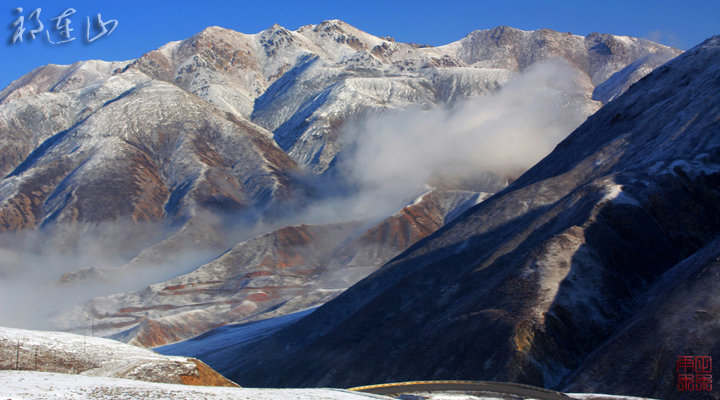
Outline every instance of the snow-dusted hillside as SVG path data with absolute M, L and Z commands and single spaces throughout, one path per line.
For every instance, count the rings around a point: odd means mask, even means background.
M 69 379 L 78 379 L 76 375 L 110 378 L 123 378 L 153 382 L 218 386 L 237 386 L 200 362 L 193 358 L 164 356 L 150 350 L 103 338 L 59 332 L 37 331 L 6 328 L 0 328 L 0 370 L 10 370 L 52 372 L 75 375 Z M 4 386 L 0 385 L 0 393 L 4 394 L 3 390 Z

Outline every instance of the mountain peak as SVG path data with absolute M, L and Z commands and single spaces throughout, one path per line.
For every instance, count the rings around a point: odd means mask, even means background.
M 211 38 L 220 35 L 225 35 L 230 34 L 235 35 L 242 34 L 234 30 L 219 26 L 208 26 L 196 34 L 191 37 L 209 37 Z
M 203 28 L 203 32 L 212 32 L 229 30 L 229 29 L 215 25 L 211 26 L 209 26 L 204 29 Z
M 474 30 L 465 36 L 466 38 L 474 36 L 480 34 L 490 33 L 494 36 L 502 35 L 506 33 L 515 32 L 529 32 L 523 30 L 505 25 L 500 25 L 495 27 L 486 29 L 478 29 Z
M 707 39 L 697 46 L 690 51 L 699 51 L 699 49 L 708 49 L 714 47 L 720 47 L 720 35 L 716 35 Z
M 343 21 L 338 19 L 327 19 L 329 20 L 324 20 L 319 24 L 321 25 L 325 24 L 325 25 L 329 24 L 336 25 L 340 25 L 347 24 Z
M 500 25 L 490 29 L 491 32 L 496 32 L 501 34 L 507 32 L 519 32 L 517 31 L 524 32 L 528 32 L 523 30 L 506 25 Z
M 268 36 L 281 32 L 285 34 L 289 34 L 290 30 L 276 23 L 273 24 L 273 25 L 266 29 L 260 32 L 260 35 L 264 36 Z

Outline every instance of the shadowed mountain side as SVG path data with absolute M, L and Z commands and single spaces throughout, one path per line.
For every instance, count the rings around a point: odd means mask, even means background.
M 649 291 L 639 299 L 640 308 L 614 335 L 586 358 L 564 387 L 564 390 L 589 392 L 598 387 L 621 386 L 626 393 L 637 396 L 649 396 L 663 393 L 667 399 L 718 399 L 716 392 L 681 392 L 676 390 L 678 382 L 674 366 L 678 356 L 691 355 L 711 356 L 716 361 L 720 355 L 720 346 L 717 341 L 706 340 L 720 336 L 720 322 L 717 317 L 720 304 L 717 296 L 709 295 L 717 292 L 720 282 L 720 242 L 716 239 L 665 273 Z M 649 335 L 652 331 L 653 341 L 641 340 Z M 613 362 L 621 358 L 625 361 L 620 365 Z M 638 385 L 637 382 L 647 382 L 647 385 Z
M 714 239 L 720 232 L 720 138 L 720 106 L 716 94 L 720 87 L 720 37 L 712 38 L 650 74 L 586 121 L 548 156 L 505 190 L 474 207 L 310 315 L 251 346 L 238 346 L 225 354 L 237 363 L 223 372 L 244 384 L 264 386 L 350 386 L 366 382 L 451 378 L 517 381 L 556 388 L 574 372 L 586 357 L 636 313 L 638 300 L 667 270 Z M 613 385 L 595 389 L 610 393 L 634 392 L 629 386 Z M 702 335 L 709 349 L 716 347 L 717 336 Z M 642 342 L 651 347 L 655 341 L 649 333 Z M 667 398 L 671 393 L 659 390 L 653 396 Z M 712 291 L 698 296 L 715 296 Z

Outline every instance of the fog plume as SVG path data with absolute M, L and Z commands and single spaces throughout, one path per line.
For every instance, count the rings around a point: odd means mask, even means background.
M 54 324 L 49 321 L 65 308 L 92 298 L 125 291 L 142 289 L 150 284 L 162 281 L 189 271 L 215 254 L 203 248 L 186 249 L 176 256 L 182 262 L 168 263 L 149 263 L 128 268 L 122 268 L 141 248 L 163 238 L 163 227 L 157 223 L 138 223 L 130 221 L 113 221 L 90 227 L 76 226 L 72 230 L 67 227 L 59 231 L 30 231 L 0 234 L 0 326 L 37 329 L 54 329 Z M 62 282 L 72 276 L 77 282 Z
M 331 166 L 328 180 L 312 183 L 322 195 L 304 208 L 303 212 L 288 219 L 288 223 L 327 223 L 354 220 L 379 220 L 402 208 L 432 187 L 491 192 L 497 191 L 552 151 L 557 144 L 584 121 L 600 104 L 591 100 L 587 93 L 591 90 L 589 80 L 562 60 L 539 62 L 512 78 L 497 92 L 483 97 L 469 99 L 450 106 L 438 106 L 428 109 L 400 109 L 371 114 L 345 123 L 340 134 L 345 149 L 339 154 L 336 165 Z M 331 194 L 339 181 L 351 189 L 339 194 Z
M 345 139 L 354 144 L 354 152 L 342 163 L 343 174 L 357 185 L 381 198 L 401 197 L 426 184 L 433 186 L 446 180 L 471 178 L 489 172 L 501 176 L 516 177 L 543 158 L 565 137 L 585 120 L 598 106 L 587 97 L 580 74 L 560 60 L 536 64 L 528 70 L 508 81 L 496 94 L 468 100 L 451 108 L 438 107 L 428 110 L 413 109 L 396 111 L 374 116 L 346 127 Z

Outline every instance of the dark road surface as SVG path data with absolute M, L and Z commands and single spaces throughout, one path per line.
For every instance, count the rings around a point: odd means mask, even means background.
M 473 392 L 491 392 L 503 394 L 509 394 L 542 400 L 570 400 L 572 398 L 564 394 L 550 390 L 526 385 L 512 383 L 500 382 L 468 381 L 416 381 L 412 382 L 391 383 L 358 387 L 347 389 L 350 390 L 382 395 L 387 395 L 417 392 L 460 391 Z

